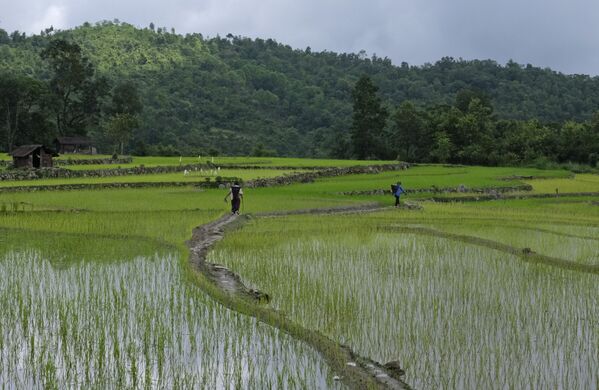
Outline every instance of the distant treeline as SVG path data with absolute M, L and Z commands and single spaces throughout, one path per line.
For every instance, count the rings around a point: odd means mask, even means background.
M 5 88 L 0 95 L 0 143 L 5 150 L 12 145 L 35 142 L 46 143 L 57 135 L 87 134 L 93 138 L 102 151 L 112 152 L 118 147 L 134 154 L 240 154 L 323 157 L 396 157 L 416 161 L 440 161 L 487 164 L 518 164 L 542 159 L 593 164 L 597 157 L 597 119 L 593 115 L 599 108 L 599 78 L 580 75 L 566 75 L 550 70 L 511 62 L 502 66 L 491 60 L 469 61 L 444 58 L 434 64 L 411 66 L 404 62 L 396 66 L 388 59 L 362 53 L 352 54 L 298 50 L 272 40 L 252 39 L 234 36 L 206 38 L 199 34 L 178 35 L 174 30 L 151 25 L 143 29 L 116 21 L 82 25 L 72 30 L 56 31 L 50 28 L 34 36 L 0 30 L 0 87 Z M 386 113 L 382 129 L 371 132 L 377 146 L 365 153 L 355 148 L 355 122 L 353 93 L 359 79 L 365 75 L 376 88 L 381 106 Z M 62 79 L 65 70 L 56 61 L 64 56 L 49 54 L 68 47 L 76 52 L 82 68 L 77 91 L 73 96 Z M 25 96 L 16 97 L 21 102 L 15 106 L 14 85 L 27 84 Z
M 494 165 L 518 165 L 534 163 L 543 166 L 550 162 L 587 164 L 596 167 L 599 159 L 599 113 L 595 114 L 591 120 L 582 122 L 566 121 L 560 124 L 543 124 L 537 119 L 524 120 L 500 119 L 494 113 L 490 99 L 484 94 L 468 90 L 458 92 L 454 105 L 438 105 L 427 109 L 419 108 L 410 101 L 405 101 L 390 113 L 384 107 L 370 78 L 363 76 L 358 82 L 354 90 L 354 110 L 351 139 L 339 145 L 338 153 L 346 152 L 360 158 L 378 158 L 385 159 L 396 158 L 413 162 L 431 162 Z

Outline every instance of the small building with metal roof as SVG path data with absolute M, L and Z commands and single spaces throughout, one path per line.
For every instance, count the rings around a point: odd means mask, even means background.
M 72 154 L 76 153 L 85 154 L 96 154 L 96 149 L 97 148 L 93 147 L 91 139 L 89 137 L 79 136 L 73 136 L 69 137 L 58 137 L 54 140 L 55 148 L 59 153 L 64 154 Z

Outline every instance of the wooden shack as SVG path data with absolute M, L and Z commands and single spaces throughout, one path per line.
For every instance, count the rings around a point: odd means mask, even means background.
M 44 168 L 53 166 L 53 159 L 52 161 L 53 153 L 49 149 L 42 145 L 23 145 L 13 150 L 10 154 L 13 158 L 13 165 L 17 168 Z
M 64 154 L 96 154 L 96 149 L 97 148 L 93 147 L 91 139 L 87 137 L 79 136 L 74 136 L 70 137 L 59 137 L 54 140 L 55 148 L 59 153 Z

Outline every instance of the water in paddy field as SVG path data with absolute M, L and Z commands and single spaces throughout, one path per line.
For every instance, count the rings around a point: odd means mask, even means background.
M 17 252 L 12 251 L 0 257 L 0 374 L 0 387 L 17 388 L 127 387 L 140 388 L 336 388 L 340 386 L 320 356 L 310 348 L 273 328 L 232 312 L 211 300 L 196 287 L 184 281 L 177 255 L 140 258 L 115 264 L 81 262 L 68 267 L 56 268 L 38 253 L 33 251 Z
M 286 238 L 285 243 L 256 245 L 222 246 L 210 254 L 210 261 L 227 265 L 273 295 L 272 305 L 288 313 L 290 318 L 308 327 L 317 329 L 351 347 L 359 354 L 384 362 L 398 359 L 406 372 L 405 381 L 416 389 L 595 389 L 599 381 L 599 287 L 597 275 L 526 263 L 511 254 L 445 239 L 405 233 L 397 234 L 376 233 L 344 236 Z M 260 235 L 248 238 L 245 230 L 244 240 L 258 240 Z

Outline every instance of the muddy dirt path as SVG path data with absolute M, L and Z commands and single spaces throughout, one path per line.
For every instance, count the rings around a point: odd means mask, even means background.
M 335 215 L 346 214 L 367 213 L 388 210 L 392 210 L 397 209 L 393 206 L 382 206 L 378 203 L 369 203 L 357 205 L 336 207 L 322 208 L 304 209 L 280 211 L 256 213 L 255 217 L 275 217 L 295 215 L 304 215 L 308 214 L 313 215 Z M 415 210 L 423 208 L 419 203 L 409 202 L 402 201 L 399 209 L 406 209 Z
M 224 237 L 226 231 L 239 227 L 248 220 L 249 216 L 226 215 L 215 221 L 198 227 L 193 230 L 192 237 L 187 243 L 190 251 L 190 264 L 217 289 L 210 288 L 205 290 L 212 298 L 233 310 L 253 317 L 260 321 L 277 328 L 308 344 L 320 353 L 339 380 L 349 387 L 358 389 L 369 388 L 398 389 L 411 389 L 402 379 L 404 373 L 396 362 L 391 362 L 384 365 L 358 355 L 350 348 L 335 342 L 318 331 L 308 329 L 290 320 L 282 313 L 265 305 L 269 300 L 269 296 L 265 293 L 246 287 L 238 275 L 221 265 L 206 262 L 206 257 L 211 248 Z M 287 212 L 283 214 L 261 214 L 265 216 L 271 216 L 297 214 L 328 214 L 370 212 L 385 209 L 373 204 L 367 205 L 317 210 L 316 209 Z
M 232 229 L 244 223 L 248 219 L 244 216 L 230 215 L 226 215 L 217 220 L 195 228 L 192 233 L 192 238 L 187 243 L 190 253 L 190 261 L 196 270 L 200 272 L 223 291 L 232 294 L 262 301 L 268 302 L 269 298 L 268 295 L 246 287 L 243 283 L 238 275 L 221 265 L 211 263 L 206 261 L 207 254 L 216 242 L 220 241 L 224 236 L 225 229 Z

